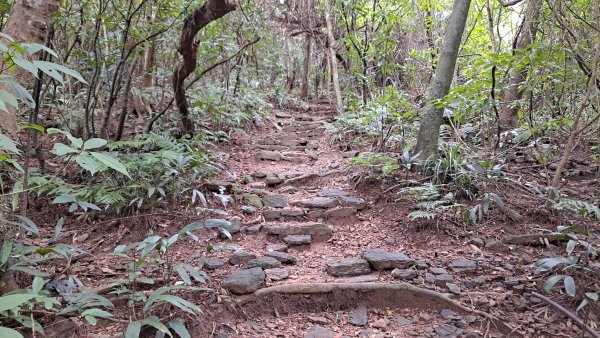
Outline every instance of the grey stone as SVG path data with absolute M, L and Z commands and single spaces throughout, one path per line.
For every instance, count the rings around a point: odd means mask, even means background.
M 396 245 L 397 243 L 397 241 L 395 239 L 391 238 L 387 238 L 383 241 L 387 244 L 390 245 Z
M 448 274 L 443 274 L 445 275 L 441 275 L 435 276 L 435 284 L 441 287 L 447 286 L 446 285 L 447 283 L 451 283 L 453 282 L 453 278 L 452 276 Z
M 456 259 L 451 262 L 451 267 L 454 272 L 458 273 L 471 272 L 475 271 L 477 267 L 477 263 L 474 261 L 466 259 Z
M 268 175 L 265 180 L 266 185 L 270 187 L 272 187 L 280 184 L 284 182 L 284 178 L 274 175 Z
M 448 274 L 448 271 L 446 269 L 442 268 L 432 268 L 434 267 L 430 268 L 430 272 L 436 275 Z
M 380 249 L 368 249 L 363 252 L 362 257 L 370 263 L 374 270 L 380 270 L 391 269 L 395 268 L 404 269 L 415 265 L 415 261 L 409 257 L 402 253 L 398 252 L 391 252 Z
M 267 227 L 267 234 L 283 236 L 288 235 L 310 235 L 316 238 L 316 239 L 325 240 L 330 238 L 333 231 L 331 227 L 322 223 L 314 222 L 307 222 L 303 223 L 291 224 L 279 226 L 271 226 Z
M 255 172 L 251 174 L 251 176 L 258 179 L 264 178 L 268 175 L 266 173 L 262 172 Z
M 337 198 L 340 205 L 348 207 L 354 207 L 359 210 L 365 209 L 367 205 L 366 201 L 363 200 L 359 198 L 347 196 L 342 196 Z
M 329 262 L 327 264 L 327 271 L 330 275 L 338 277 L 346 277 L 370 274 L 371 270 L 367 261 L 363 259 L 357 258 L 346 258 L 339 261 Z
M 252 259 L 246 263 L 245 268 L 246 269 L 251 269 L 257 267 L 264 269 L 282 268 L 282 263 L 276 259 L 272 257 L 260 257 L 258 258 Z
M 281 268 L 273 268 L 271 269 L 266 269 L 264 270 L 268 278 L 269 278 L 273 281 L 278 281 L 286 279 L 290 276 L 288 270 Z
M 267 252 L 279 251 L 282 252 L 287 252 L 288 248 L 288 246 L 284 244 L 268 244 L 266 248 Z
M 446 286 L 452 294 L 458 295 L 461 293 L 461 289 L 458 285 L 451 283 L 446 283 Z
M 312 236 L 310 235 L 288 235 L 283 238 L 283 240 L 286 244 L 293 245 L 301 245 L 310 244 L 312 241 Z
M 282 208 L 284 208 L 288 203 L 288 199 L 286 196 L 282 195 L 267 195 L 262 198 L 262 202 L 265 207 Z
M 271 252 L 267 252 L 266 251 L 265 256 L 274 258 L 280 262 L 284 264 L 295 264 L 296 262 L 296 258 L 289 254 L 284 252 L 277 251 L 273 251 Z
M 233 187 L 233 182 L 229 181 L 217 180 L 213 180 L 204 184 L 205 187 L 210 191 L 220 193 L 231 192 L 231 191 Z
M 246 228 L 246 231 L 250 233 L 255 233 L 259 232 L 262 228 L 262 224 L 256 224 L 251 226 L 250 226 Z
M 251 293 L 255 291 L 264 286 L 265 273 L 262 268 L 258 267 L 250 269 L 246 269 L 235 271 L 232 274 L 226 278 L 222 284 L 223 288 L 235 294 L 246 294 Z
M 257 212 L 257 208 L 253 206 L 246 205 L 239 208 L 246 214 L 253 214 Z
M 304 208 L 311 208 L 328 209 L 333 208 L 339 205 L 338 199 L 327 197 L 316 197 L 314 198 L 308 199 L 291 202 L 292 205 L 298 206 Z
M 246 204 L 252 207 L 257 208 L 262 208 L 263 206 L 262 200 L 261 199 L 258 195 L 254 194 L 244 194 L 243 197 Z
M 264 210 L 262 211 L 262 215 L 266 221 L 272 221 L 281 218 L 281 211 L 279 210 L 270 209 L 268 210 Z
M 413 323 L 414 322 L 402 316 L 398 316 L 395 318 L 397 323 L 401 325 L 409 325 Z
M 305 215 L 305 211 L 300 209 L 284 209 L 280 210 L 281 217 L 300 217 Z
M 237 251 L 236 251 L 231 255 L 229 259 L 229 263 L 232 265 L 237 265 L 246 263 L 252 259 L 258 258 L 255 254 L 240 250 L 239 250 Z
M 332 188 L 334 189 L 329 188 L 328 189 L 324 189 L 319 192 L 318 195 L 320 197 L 336 197 L 347 196 L 349 195 L 348 192 L 338 189 Z
M 364 327 L 367 323 L 368 319 L 368 315 L 366 306 L 362 305 L 361 305 L 351 313 L 352 314 L 348 317 L 347 322 L 355 326 L 357 326 Z
M 318 316 L 309 316 L 308 319 L 309 322 L 316 324 L 326 325 L 330 323 L 330 320 L 324 317 Z
M 435 275 L 434 275 L 430 273 L 426 273 L 425 276 L 425 281 L 432 284 L 435 283 Z
M 427 269 L 429 267 L 427 263 L 424 259 L 417 259 L 415 260 L 417 269 L 422 270 Z
M 443 326 L 436 328 L 435 331 L 437 335 L 437 337 L 442 338 L 454 338 L 460 336 L 460 335 L 463 331 L 463 330 L 454 326 L 450 325 L 443 325 Z
M 205 264 L 206 269 L 211 270 L 217 269 L 225 264 L 225 260 L 220 258 L 208 258 Z
M 391 273 L 392 277 L 403 280 L 408 280 L 413 279 L 417 277 L 417 271 L 416 271 L 412 269 L 394 269 Z
M 305 337 L 306 338 L 334 338 L 336 334 L 336 333 L 332 331 L 317 325 L 309 331 Z
M 277 152 L 265 150 L 260 150 L 256 153 L 255 158 L 259 160 L 280 161 L 282 160 L 282 154 L 281 154 Z
M 382 318 L 383 319 L 379 319 L 374 322 L 373 321 L 372 327 L 378 329 L 385 331 L 387 328 L 390 322 L 388 319 Z
M 470 243 L 475 245 L 478 246 L 484 246 L 485 244 L 484 240 L 478 237 L 474 237 L 470 239 Z
M 491 251 L 502 253 L 507 253 L 511 251 L 510 247 L 500 242 L 494 241 L 495 240 L 490 240 L 485 243 L 485 249 L 487 249 Z
M 221 222 L 217 229 L 219 233 L 219 237 L 223 238 L 227 238 L 229 237 L 225 231 L 223 231 L 223 229 L 225 230 L 231 235 L 238 233 L 241 231 L 241 223 L 239 222 L 234 222 L 224 221 L 226 222 Z

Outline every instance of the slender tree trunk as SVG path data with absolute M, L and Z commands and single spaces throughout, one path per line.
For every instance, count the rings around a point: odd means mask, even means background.
M 513 69 L 511 77 L 509 81 L 509 86 L 504 95 L 504 103 L 501 108 L 500 113 L 500 124 L 502 128 L 513 128 L 517 126 L 518 122 L 518 115 L 519 107 L 518 102 L 522 99 L 524 91 L 520 89 L 526 80 L 528 68 L 528 63 L 522 69 Z M 535 36 L 537 32 L 538 20 L 543 2 L 543 0 L 529 0 L 526 6 L 524 18 L 520 28 L 520 33 L 517 39 L 513 53 L 520 49 L 524 49 L 535 41 Z
M 301 99 L 308 99 L 310 92 L 310 73 L 312 41 L 312 36 L 308 33 L 305 34 L 304 54 L 304 58 L 302 78 L 301 95 Z
M 28 0 L 17 0 L 13 5 L 11 13 L 2 32 L 8 35 L 18 42 L 26 42 L 44 44 L 47 35 L 60 6 L 60 0 L 40 0 L 36 1 Z M 16 111 L 12 106 L 8 105 L 8 112 L 0 110 L 0 130 L 11 135 L 16 134 L 18 121 Z M 18 68 L 12 76 L 22 85 L 27 87 L 32 85 L 34 76 L 30 73 Z M 11 92 L 11 89 L 3 86 L 1 89 Z M 2 63 L 0 60 L 0 68 L 2 68 Z
M 209 23 L 222 17 L 236 9 L 236 3 L 232 0 L 207 0 L 201 7 L 195 10 L 185 19 L 179 42 L 178 51 L 183 56 L 183 61 L 174 71 L 172 80 L 174 89 L 175 100 L 180 116 L 182 124 L 182 131 L 184 135 L 194 135 L 194 123 L 190 120 L 189 115 L 188 104 L 185 91 L 185 81 L 188 76 L 193 73 L 196 68 L 197 54 L 197 45 L 194 40 L 197 33 Z
M 326 0 L 326 9 L 325 16 L 327 28 L 327 34 L 329 50 L 329 54 L 331 62 L 332 83 L 334 91 L 336 107 L 338 114 L 342 114 L 344 111 L 344 107 L 339 80 L 335 47 L 336 42 L 335 42 L 333 34 L 333 28 L 331 20 L 331 9 L 330 0 Z
M 437 156 L 437 149 L 439 137 L 439 130 L 442 123 L 443 115 L 443 108 L 438 108 L 435 101 L 442 98 L 448 94 L 450 89 L 453 78 L 459 49 L 468 15 L 471 0 L 455 0 L 452 12 L 449 18 L 442 49 L 439 57 L 433 81 L 428 89 L 427 100 L 421 119 L 420 128 L 415 152 L 419 154 L 418 159 L 425 160 Z

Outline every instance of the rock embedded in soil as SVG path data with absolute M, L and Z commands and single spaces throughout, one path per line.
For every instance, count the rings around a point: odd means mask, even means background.
M 254 194 L 244 194 L 243 197 L 246 204 L 252 207 L 257 208 L 262 208 L 263 206 L 262 200 L 261 199 L 258 195 Z
M 308 319 L 308 321 L 315 324 L 326 325 L 330 323 L 330 320 L 324 317 L 320 316 L 309 316 Z
M 355 326 L 364 327 L 367 323 L 368 319 L 368 315 L 366 306 L 362 305 L 361 305 L 351 313 L 347 320 L 348 323 Z
M 412 269 L 399 269 L 395 268 L 391 273 L 392 277 L 403 280 L 410 280 L 415 278 L 418 276 L 417 271 L 416 271 Z
M 266 251 L 265 256 L 274 258 L 280 262 L 284 264 L 295 264 L 296 262 L 296 258 L 289 254 L 284 252 L 277 251 L 273 251 L 271 252 L 267 252 Z
M 439 275 L 435 276 L 435 281 L 434 281 L 436 285 L 441 287 L 445 287 L 447 283 L 451 283 L 453 282 L 453 278 L 451 275 L 447 274 L 441 274 L 443 275 Z
M 260 231 L 262 228 L 262 224 L 254 224 L 256 225 L 248 226 L 246 229 L 247 232 L 251 233 L 255 233 L 260 232 Z
M 245 205 L 240 208 L 245 214 L 255 214 L 257 212 L 257 208 L 253 206 Z
M 459 337 L 463 330 L 454 326 L 446 324 L 442 326 L 435 329 L 435 331 L 437 335 L 437 337 L 442 338 L 454 338 Z
M 257 257 L 255 254 L 240 250 L 239 250 L 237 251 L 236 251 L 231 255 L 229 259 L 229 263 L 232 265 L 237 265 L 244 264 L 253 259 L 256 259 Z
M 456 259 L 451 262 L 451 268 L 454 272 L 459 273 L 471 272 L 475 271 L 477 267 L 477 263 L 474 261 L 466 259 Z
M 207 182 L 204 186 L 210 191 L 213 192 L 221 193 L 221 191 L 224 192 L 231 192 L 233 187 L 233 182 L 229 181 L 217 180 Z
M 327 219 L 330 218 L 346 218 L 351 216 L 357 213 L 359 211 L 354 207 L 335 207 L 337 208 L 330 209 L 326 211 L 323 213 L 323 217 Z
M 286 244 L 293 245 L 302 245 L 311 244 L 312 240 L 312 236 L 310 235 L 288 235 L 283 238 L 283 240 Z
M 373 321 L 372 327 L 378 329 L 385 331 L 387 328 L 390 322 L 388 319 L 382 318 L 383 319 L 379 319 L 374 322 Z
M 485 249 L 496 252 L 501 253 L 508 253 L 512 250 L 508 246 L 500 242 L 499 242 L 492 240 L 488 240 L 485 245 Z
M 265 150 L 258 150 L 260 151 L 256 152 L 255 157 L 258 160 L 279 161 L 283 160 L 282 159 L 282 155 L 278 152 L 271 151 Z
M 371 270 L 369 264 L 366 260 L 358 258 L 346 258 L 341 260 L 327 263 L 327 273 L 333 276 L 338 277 L 347 277 L 370 274 Z
M 338 202 L 343 206 L 350 207 L 354 207 L 359 210 L 365 209 L 367 205 L 366 201 L 363 200 L 359 198 L 347 196 L 342 196 L 338 198 Z
M 322 327 L 317 325 L 308 332 L 305 336 L 305 338 L 333 338 L 337 335 L 336 334 L 335 332 Z
M 262 202 L 265 207 L 280 208 L 284 208 L 288 203 L 288 199 L 286 196 L 282 195 L 267 195 L 262 198 Z
M 333 208 L 339 205 L 338 200 L 334 198 L 324 197 L 316 197 L 308 199 L 291 202 L 292 205 L 304 208 L 309 208 L 328 209 Z
M 282 263 L 274 258 L 272 257 L 260 257 L 258 258 L 252 259 L 247 262 L 244 268 L 247 269 L 251 269 L 257 267 L 264 269 L 282 268 Z
M 234 271 L 231 275 L 226 278 L 222 284 L 223 288 L 235 294 L 248 294 L 253 292 L 264 286 L 265 273 L 261 267 L 256 267 L 251 269 L 246 269 Z
M 457 295 L 459 295 L 461 292 L 461 290 L 459 286 L 455 284 L 451 283 L 446 283 L 446 286 L 451 293 Z
M 271 226 L 267 227 L 267 233 L 273 235 L 283 236 L 290 235 L 310 235 L 318 239 L 325 240 L 330 238 L 333 231 L 331 227 L 325 224 L 317 222 L 306 222 L 304 223 L 300 223 L 277 226 Z
M 398 316 L 394 318 L 399 325 L 409 325 L 413 323 L 413 321 L 406 318 L 402 316 Z
M 211 270 L 217 269 L 225 264 L 225 260 L 220 258 L 208 258 L 205 264 L 206 269 Z
M 280 281 L 289 278 L 289 271 L 283 268 L 273 268 L 271 269 L 265 269 L 266 276 L 273 281 Z
M 277 244 L 268 244 L 266 248 L 267 252 L 279 251 L 280 252 L 287 252 L 288 248 L 288 246 L 284 244 L 279 244 L 275 243 Z
M 265 180 L 266 185 L 270 187 L 273 187 L 278 185 L 284 182 L 284 178 L 274 175 L 268 175 Z
M 439 275 L 448 274 L 448 271 L 446 269 L 442 268 L 436 268 L 432 267 L 431 269 L 430 267 L 430 272 L 435 275 Z
M 344 191 L 340 189 L 331 189 L 327 188 L 329 189 L 324 189 L 320 191 L 317 195 L 320 197 L 336 197 L 347 196 L 349 195 L 348 192 Z
M 379 249 L 368 249 L 363 252 L 362 257 L 376 270 L 381 270 L 392 269 L 396 268 L 403 269 L 408 268 L 415 265 L 415 261 L 409 257 L 402 253 L 398 252 L 390 252 L 385 250 Z

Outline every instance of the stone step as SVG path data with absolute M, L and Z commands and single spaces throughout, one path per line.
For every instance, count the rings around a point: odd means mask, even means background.
M 317 197 L 306 199 L 294 201 L 290 202 L 290 205 L 295 206 L 302 208 L 315 209 L 332 209 L 338 207 L 352 207 L 358 210 L 363 210 L 366 206 L 366 201 L 362 200 L 363 199 L 347 196 L 333 196 L 331 197 Z
M 313 152 L 296 152 L 292 151 L 286 152 L 280 152 L 265 150 L 261 149 L 255 153 L 255 159 L 261 161 L 272 161 L 276 162 L 285 161 L 298 163 L 307 162 L 312 159 L 313 160 L 317 160 L 317 154 Z
M 273 145 L 294 146 L 303 145 L 303 146 L 307 145 L 309 141 L 296 135 L 291 135 L 281 134 L 275 136 L 262 138 L 257 141 L 257 144 L 262 145 Z
M 302 152 L 306 149 L 311 149 L 313 150 L 318 148 L 318 144 L 311 144 L 308 146 L 293 146 L 271 145 L 255 145 L 256 149 L 272 151 L 297 151 Z
M 282 225 L 277 225 L 267 226 L 266 230 L 269 235 L 273 235 L 283 237 L 290 235 L 310 235 L 312 241 L 325 241 L 329 239 L 333 235 L 333 230 L 330 226 L 323 223 L 317 222 L 305 222 L 303 223 L 290 223 Z
M 277 221 L 275 220 L 284 221 L 303 220 L 307 218 L 308 211 L 301 209 L 289 209 L 285 208 L 283 209 L 267 209 L 262 211 L 262 215 L 266 221 Z

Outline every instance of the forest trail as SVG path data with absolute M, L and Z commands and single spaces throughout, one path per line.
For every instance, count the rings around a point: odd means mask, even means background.
M 336 114 L 327 103 L 311 103 L 307 111 L 275 112 L 273 122 L 258 130 L 249 132 L 230 152 L 226 172 L 235 174 L 241 184 L 221 179 L 206 185 L 216 193 L 237 193 L 237 201 L 232 208 L 240 208 L 234 214 L 245 215 L 237 225 L 233 222 L 226 227 L 233 235 L 233 244 L 241 249 L 234 252 L 215 252 L 208 257 L 206 267 L 214 283 L 227 291 L 222 296 L 228 300 L 228 292 L 241 309 L 232 317 L 221 312 L 210 320 L 217 326 L 199 326 L 198 336 L 213 334 L 217 337 L 403 337 L 409 336 L 432 337 L 478 337 L 491 330 L 485 318 L 463 311 L 450 302 L 436 297 L 443 295 L 471 304 L 489 306 L 488 299 L 479 290 L 485 282 L 483 269 L 478 266 L 479 253 L 459 250 L 438 257 L 436 244 L 428 248 L 427 239 L 417 240 L 406 235 L 407 226 L 390 220 L 401 213 L 407 213 L 400 205 L 375 203 L 376 194 L 364 192 L 376 187 L 365 186 L 355 191 L 361 180 L 348 162 L 358 151 L 344 151 L 330 142 L 322 122 L 334 120 Z M 440 292 L 433 297 L 408 290 L 391 290 L 387 288 L 403 282 Z M 290 294 L 262 294 L 263 287 L 285 288 Z M 468 295 L 463 290 L 466 284 L 471 290 Z M 334 286 L 332 290 L 322 292 L 329 286 Z

